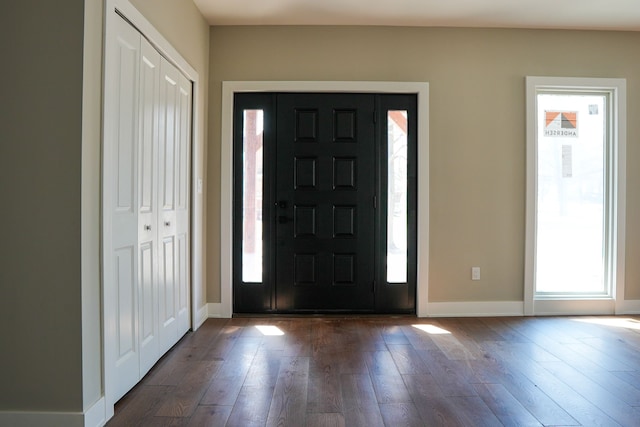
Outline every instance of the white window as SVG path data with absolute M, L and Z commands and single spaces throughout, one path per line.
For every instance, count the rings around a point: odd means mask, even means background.
M 591 79 L 528 77 L 527 82 L 527 241 L 525 277 L 525 314 L 607 314 L 615 312 L 616 300 L 623 300 L 625 164 L 625 81 L 621 79 Z

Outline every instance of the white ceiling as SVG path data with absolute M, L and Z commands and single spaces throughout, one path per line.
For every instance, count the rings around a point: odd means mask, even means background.
M 617 30 L 640 31 L 640 0 L 193 0 L 211 25 L 371 25 L 404 26 L 472 27 L 539 28 Z

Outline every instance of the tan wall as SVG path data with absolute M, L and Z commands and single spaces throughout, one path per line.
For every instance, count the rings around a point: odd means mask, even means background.
M 209 26 L 195 5 L 192 0 L 130 0 L 131 4 L 136 7 L 155 28 L 161 33 L 195 70 L 199 72 L 201 78 L 205 78 L 209 65 Z
M 4 5 L 0 16 L 3 88 L 0 112 L 0 198 L 3 202 L 1 218 L 3 237 L 0 241 L 0 392 L 0 410 L 82 411 L 81 268 L 81 230 L 80 226 L 81 186 L 83 27 L 83 0 L 66 0 L 56 2 L 22 1 Z
M 219 220 L 219 189 L 221 82 L 227 80 L 331 80 L 426 81 L 430 83 L 430 248 L 429 301 L 514 301 L 523 299 L 525 216 L 525 75 L 627 78 L 628 102 L 627 246 L 626 295 L 627 299 L 640 299 L 640 264 L 631 261 L 640 258 L 640 195 L 635 190 L 640 184 L 640 169 L 632 167 L 640 161 L 640 122 L 633 119 L 640 114 L 640 56 L 636 53 L 640 42 L 640 33 L 531 30 L 356 27 L 211 27 L 210 136 L 208 163 L 210 191 L 209 228 L 215 227 Z M 219 284 L 209 275 L 208 302 L 220 302 Z M 215 265 L 214 250 L 218 245 L 218 231 L 209 233 L 209 266 Z M 471 265 L 482 267 L 482 281 L 470 282 Z

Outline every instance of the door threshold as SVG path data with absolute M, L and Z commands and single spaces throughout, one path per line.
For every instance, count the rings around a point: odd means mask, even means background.
M 417 317 L 415 313 L 340 313 L 323 313 L 311 312 L 309 313 L 234 313 L 231 318 L 343 318 L 347 319 L 366 318 L 415 318 Z

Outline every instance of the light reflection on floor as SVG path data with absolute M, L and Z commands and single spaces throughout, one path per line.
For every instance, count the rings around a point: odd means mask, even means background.
M 281 330 L 281 329 L 276 326 L 270 325 L 257 325 L 255 326 L 263 335 L 268 336 L 281 336 L 286 334 Z
M 436 326 L 427 324 L 414 324 L 413 327 L 421 330 L 431 335 L 437 335 L 450 334 L 450 332 L 446 330 Z
M 600 318 L 597 317 L 593 318 L 586 318 L 574 319 L 579 322 L 610 326 L 624 328 L 638 330 L 640 330 L 640 321 L 635 319 L 627 318 L 612 318 L 606 317 Z

